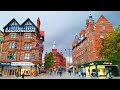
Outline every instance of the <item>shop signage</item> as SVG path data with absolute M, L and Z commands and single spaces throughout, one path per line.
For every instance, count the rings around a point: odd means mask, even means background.
M 11 62 L 11 66 L 33 66 L 34 64 L 30 62 Z
M 11 62 L 0 62 L 0 66 L 11 66 Z
M 90 63 L 89 65 L 94 65 L 94 63 Z
M 113 63 L 105 62 L 102 64 L 110 64 L 111 65 Z

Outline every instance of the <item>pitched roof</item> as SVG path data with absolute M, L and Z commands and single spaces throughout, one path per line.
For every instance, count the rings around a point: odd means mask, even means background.
M 102 14 L 97 21 L 96 23 L 98 23 L 109 22 L 110 23 Z
M 85 30 L 81 30 L 80 33 L 80 35 L 85 34 L 86 31 Z
M 16 20 L 14 17 L 5 27 L 2 28 L 4 29 L 10 24 L 14 21 L 19 25 L 20 25 Z
M 21 25 L 22 26 L 28 21 L 29 21 L 37 28 L 35 24 L 29 19 L 29 18 L 25 20 Z

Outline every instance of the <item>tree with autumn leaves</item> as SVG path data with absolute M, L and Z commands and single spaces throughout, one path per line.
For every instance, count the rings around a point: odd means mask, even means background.
M 109 33 L 106 39 L 102 40 L 101 48 L 100 53 L 101 56 L 103 60 L 107 61 L 111 61 L 109 62 L 114 61 L 120 61 L 120 25 L 116 28 L 115 29 L 113 32 Z
M 48 69 L 52 68 L 52 67 L 54 64 L 54 57 L 52 52 L 51 52 L 45 55 L 45 64 L 44 65 L 46 69 Z

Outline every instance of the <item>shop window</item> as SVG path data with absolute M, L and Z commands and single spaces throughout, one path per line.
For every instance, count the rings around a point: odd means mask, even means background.
M 96 69 L 92 69 L 92 72 L 96 72 Z

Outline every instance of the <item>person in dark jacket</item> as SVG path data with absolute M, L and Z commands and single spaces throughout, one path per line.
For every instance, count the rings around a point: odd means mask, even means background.
M 112 72 L 110 72 L 108 76 L 108 79 L 112 79 L 113 77 Z
M 25 76 L 23 72 L 22 77 L 22 79 L 24 79 L 24 75 Z
M 17 79 L 19 75 L 17 71 L 16 75 Z
M 91 77 L 93 77 L 93 70 L 91 73 Z
M 62 75 L 62 71 L 60 71 L 60 78 Z

